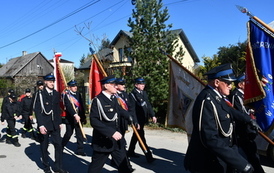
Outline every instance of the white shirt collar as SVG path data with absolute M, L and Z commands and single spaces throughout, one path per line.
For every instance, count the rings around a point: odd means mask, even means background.
M 53 90 L 50 89 L 46 87 L 44 88 L 46 89 L 48 93 L 53 93 Z
M 222 96 L 217 90 L 212 87 L 213 86 L 208 85 L 218 96 L 222 98 Z
M 242 90 L 243 89 L 237 88 L 239 91 L 240 92 L 243 94 L 244 94 L 244 91 Z
M 103 94 L 110 100 L 111 100 L 111 95 L 104 91 L 102 91 Z

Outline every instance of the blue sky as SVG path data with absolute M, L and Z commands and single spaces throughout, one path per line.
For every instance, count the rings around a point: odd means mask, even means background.
M 53 51 L 62 52 L 62 58 L 74 62 L 76 67 L 79 67 L 79 62 L 82 56 L 89 52 L 89 42 L 75 32 L 75 25 L 78 28 L 83 28 L 83 34 L 92 41 L 95 46 L 100 45 L 100 41 L 105 37 L 112 41 L 116 35 L 121 30 L 129 31 L 127 24 L 128 19 L 131 15 L 133 7 L 130 0 L 23 0 L 11 0 L 1 2 L 0 9 L 0 63 L 4 64 L 11 58 L 17 57 L 22 55 L 22 51 L 27 51 L 27 53 L 40 52 L 48 59 L 53 58 Z M 236 5 L 244 6 L 253 14 L 262 20 L 266 23 L 271 23 L 274 19 L 273 12 L 274 0 L 163 0 L 163 4 L 169 9 L 170 18 L 166 24 L 173 24 L 172 29 L 183 29 L 199 58 L 203 56 L 208 56 L 212 57 L 217 52 L 219 47 L 245 41 L 247 37 L 246 28 L 246 23 L 249 18 L 246 14 L 241 13 L 236 7 Z M 88 30 L 86 26 L 91 26 Z

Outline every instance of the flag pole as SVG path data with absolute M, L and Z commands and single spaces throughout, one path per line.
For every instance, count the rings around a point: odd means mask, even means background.
M 248 9 L 244 7 L 236 5 L 236 6 L 242 13 L 246 13 L 251 19 L 253 19 L 260 24 L 265 28 L 271 32 L 274 33 L 274 29 L 272 28 L 260 19 L 252 14 L 249 10 L 248 12 Z M 274 145 L 274 142 L 266 135 L 261 131 L 258 131 L 259 134 L 268 142 L 272 145 Z
M 78 122 L 80 129 L 80 130 L 84 139 L 87 140 L 87 138 L 83 129 L 81 121 Z M 68 96 L 71 104 L 75 112 L 77 113 L 77 111 L 73 102 L 74 101 L 72 101 L 70 96 Z
M 253 19 L 263 26 L 270 31 L 274 33 L 274 29 L 272 28 L 260 19 L 252 14 L 249 10 L 248 12 L 248 9 L 244 7 L 236 5 L 236 6 L 242 13 L 246 13 L 251 19 Z
M 96 54 L 91 55 L 93 56 L 93 61 L 94 59 L 97 63 L 100 69 L 100 70 L 105 78 L 106 76 L 107 78 L 107 75 L 104 69 L 103 68 L 102 64 L 101 63 L 97 57 Z

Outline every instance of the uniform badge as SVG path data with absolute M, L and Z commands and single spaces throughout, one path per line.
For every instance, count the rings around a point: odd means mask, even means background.
M 228 118 L 229 120 L 230 117 L 229 113 L 228 115 L 227 113 L 226 118 Z
M 219 102 L 221 102 L 221 100 L 219 96 L 216 96 L 215 99 Z

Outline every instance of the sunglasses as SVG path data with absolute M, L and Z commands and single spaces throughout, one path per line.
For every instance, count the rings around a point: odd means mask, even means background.
M 232 81 L 223 80 L 219 79 L 219 81 L 226 83 L 227 85 L 231 85 L 232 83 Z

